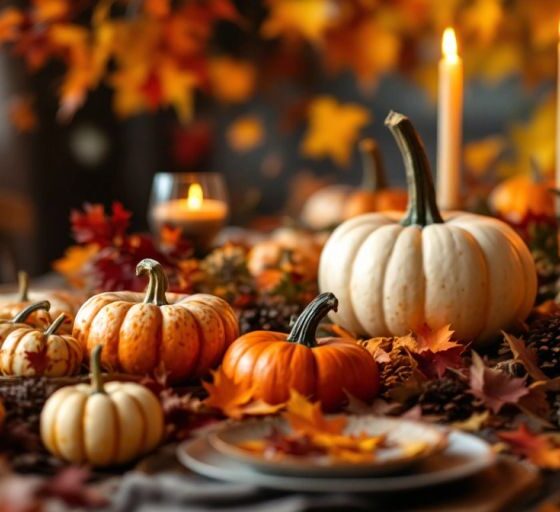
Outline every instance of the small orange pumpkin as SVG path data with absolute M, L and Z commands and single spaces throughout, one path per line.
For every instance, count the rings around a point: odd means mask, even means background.
M 521 222 L 528 213 L 554 218 L 555 214 L 555 197 L 552 191 L 555 183 L 544 178 L 535 160 L 531 159 L 531 174 L 515 176 L 501 182 L 492 192 L 489 199 L 491 210 L 496 214 L 513 223 Z
M 24 327 L 48 327 L 50 318 L 48 312 L 50 308 L 50 303 L 47 301 L 42 301 L 31 305 L 21 311 L 10 320 L 0 320 L 0 349 L 3 342 L 10 333 L 15 330 Z
M 341 338 L 325 338 L 317 340 L 315 334 L 318 325 L 330 310 L 337 310 L 338 302 L 333 293 L 323 293 L 313 300 L 298 318 L 289 334 L 267 331 L 256 331 L 243 335 L 231 345 L 224 357 L 223 370 L 230 378 L 253 389 L 254 398 L 274 405 L 288 400 L 292 389 L 304 395 L 320 401 L 325 410 L 334 410 L 347 401 L 346 393 L 367 402 L 375 397 L 379 388 L 379 376 L 377 364 L 367 351 L 353 340 Z
M 58 377 L 74 375 L 79 371 L 83 355 L 81 346 L 76 339 L 69 335 L 58 334 L 57 330 L 61 327 L 65 319 L 64 312 L 45 330 L 28 326 L 24 326 L 10 332 L 4 340 L 0 349 L 0 373 L 11 376 L 37 376 Z
M 219 364 L 226 349 L 239 334 L 237 318 L 228 303 L 217 297 L 206 294 L 185 295 L 166 293 L 168 282 L 163 268 L 156 260 L 146 259 L 137 264 L 136 275 L 149 275 L 149 281 L 145 294 L 132 292 L 108 292 L 95 295 L 84 304 L 76 316 L 73 333 L 89 355 L 97 345 L 103 345 L 101 364 L 106 368 L 132 374 L 143 374 L 151 372 L 161 365 L 168 371 L 172 380 L 179 381 L 203 375 L 210 369 Z
M 352 193 L 345 204 L 343 215 L 344 220 L 366 213 L 392 210 L 401 211 L 405 211 L 407 204 L 407 192 L 399 188 L 388 188 L 381 154 L 377 143 L 372 139 L 365 139 L 361 141 L 359 146 L 363 162 L 363 179 L 361 187 Z
M 0 296 L 0 319 L 10 319 L 24 308 L 37 302 L 47 300 L 51 304 L 49 322 L 64 313 L 65 315 L 64 323 L 61 328 L 61 332 L 67 333 L 71 332 L 73 319 L 77 311 L 85 299 L 81 296 L 64 290 L 29 290 L 29 275 L 25 272 L 21 270 L 18 274 L 18 292 Z

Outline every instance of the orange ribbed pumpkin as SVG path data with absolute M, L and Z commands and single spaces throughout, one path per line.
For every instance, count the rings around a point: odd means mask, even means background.
M 166 292 L 168 284 L 163 267 L 156 260 L 146 259 L 137 264 L 137 275 L 149 275 L 149 281 L 145 294 L 132 292 L 108 292 L 99 294 L 89 299 L 82 307 L 76 316 L 73 333 L 89 354 L 98 345 L 103 345 L 101 361 L 104 367 L 117 371 L 133 374 L 149 373 L 161 365 L 169 372 L 171 380 L 180 381 L 203 375 L 210 369 L 219 364 L 226 349 L 239 334 L 237 318 L 228 303 L 219 298 L 208 294 L 183 295 Z
M 310 303 L 294 324 L 290 334 L 266 331 L 255 331 L 244 335 L 234 342 L 224 356 L 223 370 L 230 378 L 253 389 L 254 399 L 261 399 L 270 404 L 282 403 L 288 400 L 291 388 L 304 395 L 320 401 L 324 410 L 334 410 L 347 400 L 346 392 L 364 401 L 369 401 L 376 396 L 379 386 L 379 376 L 377 364 L 368 352 L 351 339 L 333 338 L 315 339 L 315 333 L 319 323 L 329 311 L 337 308 L 338 302 L 333 293 L 323 293 Z
M 553 181 L 544 179 L 536 162 L 532 160 L 532 173 L 528 175 L 515 176 L 505 180 L 492 191 L 489 200 L 492 211 L 509 221 L 514 223 L 522 221 L 527 214 L 541 215 L 553 218 L 555 214 L 555 197 L 552 191 L 554 187 Z

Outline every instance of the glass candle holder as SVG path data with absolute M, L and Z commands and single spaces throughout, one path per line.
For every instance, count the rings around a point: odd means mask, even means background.
M 170 173 L 165 172 L 154 175 L 149 211 L 149 221 L 154 234 L 159 235 L 164 226 L 179 228 L 185 238 L 192 242 L 198 252 L 208 250 L 211 246 L 213 241 L 226 222 L 229 212 L 227 192 L 223 175 L 216 173 Z

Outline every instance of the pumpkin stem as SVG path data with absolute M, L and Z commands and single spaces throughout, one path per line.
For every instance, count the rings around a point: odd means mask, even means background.
M 91 374 L 91 385 L 93 389 L 93 393 L 105 393 L 103 379 L 101 371 L 101 356 L 103 345 L 96 345 L 91 354 L 90 362 Z
M 45 336 L 49 336 L 55 334 L 62 324 L 63 324 L 67 317 L 65 313 L 61 313 L 50 325 L 44 332 Z
M 437 206 L 430 166 L 422 140 L 409 119 L 404 115 L 391 111 L 385 120 L 385 124 L 394 136 L 404 161 L 407 179 L 408 195 L 408 204 L 405 216 L 401 221 L 401 225 L 406 226 L 416 225 L 425 226 L 435 223 L 443 223 L 444 221 Z
M 301 344 L 311 348 L 317 345 L 316 338 L 316 331 L 321 320 L 332 310 L 337 311 L 338 305 L 338 300 L 333 293 L 327 292 L 319 295 L 307 306 L 295 322 L 287 338 L 287 341 Z
M 139 262 L 136 268 L 136 276 L 142 276 L 148 274 L 149 280 L 146 290 L 146 294 L 143 302 L 146 304 L 154 304 L 158 306 L 167 305 L 166 294 L 165 296 L 168 286 L 168 280 L 165 272 L 161 264 L 155 260 L 147 258 Z
M 377 143 L 374 139 L 368 138 L 362 140 L 359 144 L 359 148 L 362 160 L 362 169 L 363 175 L 361 187 L 362 189 L 374 192 L 381 190 L 387 187 L 386 174 L 380 150 Z
M 10 323 L 24 323 L 30 315 L 36 311 L 41 310 L 50 311 L 50 302 L 46 301 L 42 301 L 31 305 L 27 307 L 21 311 L 10 320 Z
M 24 271 L 18 271 L 18 292 L 19 302 L 28 302 L 29 300 L 28 292 L 29 288 L 29 275 Z

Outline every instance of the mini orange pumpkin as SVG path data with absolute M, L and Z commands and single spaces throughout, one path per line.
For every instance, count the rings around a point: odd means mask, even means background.
M 58 334 L 57 330 L 61 327 L 65 319 L 63 313 L 45 330 L 28 326 L 24 326 L 10 332 L 4 340 L 0 349 L 0 370 L 4 375 L 17 376 L 36 376 L 59 377 L 73 375 L 79 371 L 83 355 L 81 346 L 76 339 L 69 335 Z
M 407 205 L 407 192 L 398 188 L 388 188 L 382 159 L 378 144 L 372 139 L 363 139 L 360 144 L 360 150 L 363 162 L 363 171 L 364 175 L 361 187 L 352 193 L 345 204 L 343 212 L 343 219 L 345 220 L 364 213 L 393 210 L 404 211 Z
M 217 297 L 205 294 L 185 295 L 166 293 L 168 282 L 163 268 L 156 260 L 144 259 L 136 267 L 137 275 L 149 275 L 149 282 L 145 294 L 132 292 L 108 292 L 99 294 L 89 299 L 82 307 L 76 316 L 73 333 L 89 354 L 98 345 L 103 345 L 102 365 L 107 368 L 132 374 L 146 374 L 162 365 L 175 382 L 205 374 L 211 368 L 219 364 L 226 349 L 238 335 L 238 323 L 234 312 L 227 302 Z
M 37 302 L 47 300 L 51 304 L 50 315 L 41 315 L 44 316 L 49 316 L 49 322 L 64 313 L 65 317 L 64 323 L 61 328 L 61 332 L 70 333 L 74 316 L 84 300 L 82 296 L 63 290 L 29 290 L 29 275 L 25 272 L 21 270 L 18 274 L 18 289 L 17 293 L 7 294 L 0 297 L 0 319 L 10 319 L 24 308 Z
M 50 303 L 47 301 L 42 301 L 31 305 L 21 311 L 10 320 L 0 320 L 0 349 L 3 342 L 10 333 L 15 330 L 24 327 L 46 327 L 50 324 L 48 312 L 50 308 Z
M 554 218 L 555 214 L 555 197 L 552 191 L 554 184 L 551 180 L 544 179 L 536 162 L 533 158 L 531 164 L 531 174 L 515 176 L 505 180 L 496 187 L 491 194 L 489 200 L 492 211 L 512 223 L 520 222 L 529 213 Z
M 289 334 L 266 331 L 255 331 L 244 335 L 234 342 L 224 356 L 223 371 L 232 379 L 253 389 L 254 398 L 274 405 L 288 401 L 292 388 L 305 396 L 319 400 L 325 410 L 334 410 L 347 400 L 346 392 L 364 401 L 369 401 L 375 397 L 379 387 L 379 376 L 377 364 L 367 351 L 352 339 L 332 338 L 315 339 L 315 332 L 320 322 L 330 310 L 337 310 L 338 302 L 333 293 L 323 293 L 311 302 L 297 320 Z

